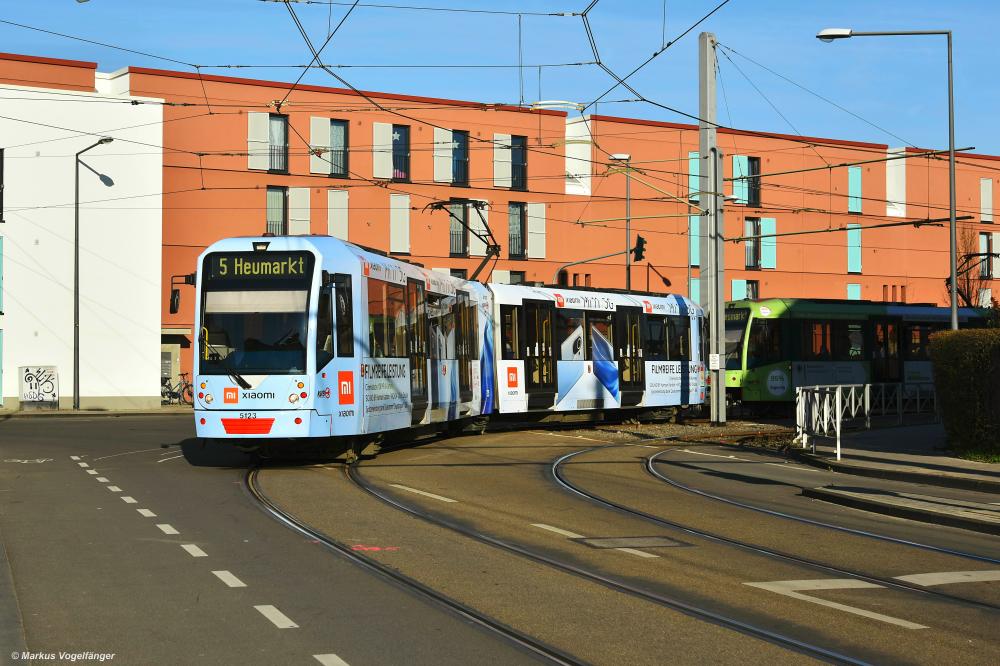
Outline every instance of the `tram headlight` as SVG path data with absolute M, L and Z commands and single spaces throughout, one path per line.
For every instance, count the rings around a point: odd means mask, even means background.
M 297 384 L 297 388 L 302 389 L 304 388 L 305 384 L 302 382 L 298 382 Z
M 297 402 L 299 399 L 299 395 L 295 393 L 291 393 L 288 398 L 289 402 L 293 404 Z
M 204 398 L 204 402 L 207 404 L 211 404 L 214 400 L 214 398 L 211 393 L 206 393 Z

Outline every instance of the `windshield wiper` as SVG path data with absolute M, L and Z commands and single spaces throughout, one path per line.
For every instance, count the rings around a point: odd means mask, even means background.
M 198 340 L 207 346 L 219 359 L 224 365 L 228 375 L 232 379 L 243 389 L 251 389 L 251 384 L 244 379 L 232 366 L 228 360 L 228 355 L 224 356 L 219 352 L 221 351 L 208 341 L 207 335 L 203 334 Z

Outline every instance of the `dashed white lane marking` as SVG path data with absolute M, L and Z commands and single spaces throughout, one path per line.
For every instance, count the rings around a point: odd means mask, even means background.
M 658 558 L 659 556 L 654 554 L 630 548 L 621 547 L 623 548 L 616 548 L 616 550 L 634 555 L 645 558 Z
M 541 434 L 558 437 L 568 438 L 587 441 L 591 441 L 603 443 L 607 443 L 607 440 L 602 440 L 583 436 L 565 435 L 563 434 L 545 431 L 535 431 Z
M 145 452 L 153 451 L 157 451 L 161 450 L 161 447 L 142 450 L 130 451 L 94 458 L 95 461 L 109 458 Z
M 133 504 L 137 503 L 137 500 L 129 496 L 122 496 L 121 498 L 125 503 L 129 504 Z
M 80 457 L 78 456 L 70 456 L 71 460 L 78 461 L 80 460 Z
M 413 493 L 421 495 L 444 502 L 453 503 L 458 502 L 456 500 L 406 486 L 398 484 L 389 484 L 393 487 Z
M 799 471 L 818 472 L 824 471 L 818 469 L 801 467 L 789 464 L 783 463 L 767 463 L 763 463 L 763 464 L 781 467 L 785 469 L 791 469 Z
M 232 588 L 246 587 L 246 584 L 244 583 L 229 571 L 222 570 L 220 571 L 212 571 L 213 574 L 229 587 Z
M 98 476 L 96 480 L 101 483 L 108 483 L 109 481 L 106 477 L 102 477 Z
M 91 469 L 86 470 L 87 473 L 93 475 L 97 475 L 98 473 L 98 471 Z
M 144 517 L 156 517 L 156 515 L 153 511 L 143 508 L 139 508 L 141 509 L 137 509 L 137 512 Z
M 714 454 L 702 452 L 692 451 L 688 449 L 683 449 L 680 451 L 690 454 L 711 457 L 723 458 L 725 459 L 744 460 L 732 455 L 726 455 Z
M 1000 581 L 1000 570 L 980 570 L 978 571 L 958 571 L 927 573 L 902 576 L 895 577 L 896 579 L 924 586 L 929 586 L 973 582 Z
M 532 526 L 559 534 L 568 538 L 580 539 L 585 538 L 584 536 L 559 528 L 545 524 L 531 524 Z
M 207 557 L 207 554 L 201 549 L 197 546 L 193 544 L 182 544 L 181 547 L 193 557 Z
M 173 457 L 161 458 L 162 459 L 156 461 L 157 463 L 161 463 L 165 461 L 171 460 L 184 457 L 182 453 L 181 455 L 171 456 Z
M 89 464 L 84 462 L 80 462 L 76 463 L 82 468 L 88 468 L 89 466 Z
M 176 535 L 180 533 L 177 530 L 169 524 L 158 524 L 156 525 L 163 533 L 170 535 Z
M 257 605 L 253 607 L 275 625 L 278 629 L 291 628 L 298 628 L 298 625 L 272 605 Z
M 121 492 L 121 488 L 117 486 L 112 485 L 110 486 L 106 486 L 109 491 L 117 493 L 117 492 Z
M 324 666 L 349 666 L 348 663 L 335 654 L 321 654 L 312 656 Z
M 929 627 L 897 618 L 799 593 L 799 590 L 871 589 L 882 589 L 883 586 L 854 579 L 818 579 L 814 580 L 795 580 L 764 582 L 748 582 L 743 584 L 801 600 L 909 629 L 924 629 Z

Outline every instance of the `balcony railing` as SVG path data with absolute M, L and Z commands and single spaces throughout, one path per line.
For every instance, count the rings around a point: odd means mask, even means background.
M 467 159 L 454 159 L 453 163 L 452 184 L 457 185 L 468 185 L 469 173 L 469 165 Z
M 410 179 L 410 156 L 408 152 L 397 151 L 393 150 L 393 180 L 406 181 Z
M 466 229 L 462 228 L 457 228 L 453 225 L 450 230 L 450 246 L 449 251 L 451 255 L 455 255 L 464 256 L 468 254 Z
M 326 156 L 330 163 L 330 174 L 334 176 L 344 177 L 348 177 L 348 153 L 347 149 L 341 148 L 331 148 Z
M 269 156 L 269 171 L 275 171 L 284 172 L 288 170 L 288 157 L 286 145 L 270 145 Z
M 512 227 L 508 242 L 509 256 L 512 258 L 523 258 L 525 253 L 524 242 L 524 238 L 521 229 L 513 229 Z
M 511 168 L 511 189 L 518 190 L 527 190 L 527 165 L 525 164 L 512 163 Z

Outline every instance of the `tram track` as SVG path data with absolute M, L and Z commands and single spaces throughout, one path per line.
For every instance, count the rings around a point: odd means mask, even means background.
M 801 566 L 805 566 L 841 576 L 848 577 L 900 590 L 988 611 L 1000 611 L 1000 606 L 909 584 L 905 582 L 835 566 L 830 564 L 776 550 L 660 517 L 622 504 L 597 495 L 570 482 L 561 469 L 567 461 L 590 452 L 618 447 L 619 445 L 591 447 L 563 455 L 552 463 L 550 472 L 557 483 L 569 492 L 593 503 L 669 529 L 741 549 L 745 551 Z M 696 494 L 710 496 L 700 491 L 682 486 L 659 474 L 653 466 L 653 461 L 667 451 L 662 451 L 644 458 L 646 471 L 659 479 L 683 490 L 689 490 Z M 964 555 L 980 561 L 991 562 L 995 560 L 889 537 L 883 537 L 887 540 L 904 545 L 923 547 L 945 554 L 960 556 Z M 750 506 L 726 499 L 721 499 L 727 503 L 750 508 L 792 519 L 796 517 Z M 881 535 L 820 523 L 820 525 L 853 533 L 877 538 Z M 812 520 L 802 519 L 806 523 L 815 524 Z
M 601 574 L 552 557 L 532 549 L 472 529 L 461 523 L 421 509 L 395 499 L 364 479 L 358 465 L 345 467 L 345 473 L 349 480 L 360 489 L 393 508 L 429 523 L 515 555 L 602 586 L 681 613 L 694 618 L 771 643 L 792 651 L 831 663 L 861 665 L 869 662 L 816 645 L 671 597 L 637 587 Z
M 447 596 L 400 572 L 356 552 L 349 546 L 307 525 L 282 509 L 269 498 L 260 487 L 258 480 L 259 467 L 248 468 L 243 480 L 245 489 L 259 508 L 278 522 L 296 532 L 316 541 L 364 569 L 388 580 L 392 583 L 494 634 L 551 663 L 567 666 L 577 666 L 585 663 L 571 655 L 545 644 L 522 632 L 518 631 L 471 607 Z

